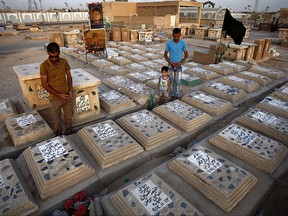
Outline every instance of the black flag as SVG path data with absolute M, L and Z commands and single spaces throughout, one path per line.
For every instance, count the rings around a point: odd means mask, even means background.
M 225 31 L 227 35 L 231 36 L 234 41 L 235 44 L 240 45 L 246 32 L 246 29 L 242 23 L 243 22 L 238 21 L 232 17 L 229 10 L 227 8 L 226 10 L 222 30 L 222 32 Z

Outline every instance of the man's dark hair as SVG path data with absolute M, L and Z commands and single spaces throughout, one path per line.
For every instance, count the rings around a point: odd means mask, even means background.
M 163 66 L 161 69 L 161 73 L 163 71 L 168 71 L 168 67 L 167 66 Z
M 180 28 L 174 28 L 173 30 L 173 34 L 177 34 L 181 32 Z
M 60 49 L 59 45 L 55 42 L 50 42 L 52 43 L 49 43 L 47 47 L 47 51 L 54 54 L 55 53 L 60 51 Z

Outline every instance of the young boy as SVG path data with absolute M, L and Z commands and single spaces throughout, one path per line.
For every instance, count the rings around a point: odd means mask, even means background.
M 160 102 L 161 104 L 165 103 L 169 101 L 169 97 L 171 89 L 171 85 L 169 76 L 168 75 L 168 68 L 167 66 L 163 66 L 161 69 L 161 74 L 162 74 L 159 78 L 158 84 L 158 88 L 160 95 Z

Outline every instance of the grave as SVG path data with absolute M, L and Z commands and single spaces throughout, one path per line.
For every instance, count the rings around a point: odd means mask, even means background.
M 139 63 L 134 63 L 126 65 L 126 69 L 127 68 L 132 72 L 145 72 L 147 70 L 147 66 L 144 65 Z
M 184 65 L 189 68 L 199 67 L 203 66 L 201 64 L 194 62 L 185 62 Z
M 29 111 L 31 112 L 23 113 L 7 118 L 5 124 L 10 135 L 12 139 L 14 146 L 17 147 L 30 144 L 44 139 L 48 137 L 50 137 L 54 136 L 54 132 L 53 131 L 44 120 L 37 111 Z
M 102 169 L 104 169 L 112 166 L 130 158 L 138 154 L 143 151 L 143 147 L 137 143 L 137 142 L 112 120 L 108 120 L 103 122 L 91 125 L 83 128 L 77 132 L 78 135 L 81 139 L 89 151 Z
M 148 61 L 148 58 L 145 57 L 140 54 L 133 53 L 135 54 L 133 55 L 129 54 L 131 55 L 127 56 L 127 58 L 134 62 L 141 62 Z
M 218 80 L 218 81 L 231 86 L 241 89 L 248 93 L 251 93 L 256 91 L 260 89 L 262 87 L 256 82 L 251 80 L 238 77 L 233 75 L 229 75 L 229 76 L 224 77 Z
M 256 105 L 256 107 L 268 112 L 272 113 L 278 116 L 280 116 L 287 119 L 288 117 L 288 102 L 281 100 L 272 96 L 266 96 L 261 102 Z
M 277 89 L 275 89 L 274 93 L 271 95 L 274 96 L 284 101 L 288 101 L 288 86 L 283 86 Z
M 271 83 L 272 81 L 271 79 L 266 76 L 257 74 L 258 73 L 255 73 L 247 71 L 245 71 L 235 74 L 237 76 L 242 78 L 247 79 L 254 81 L 263 86 L 265 86 Z
M 148 79 L 153 79 L 158 78 L 158 80 L 161 75 L 161 73 L 152 69 L 153 70 L 148 70 L 145 72 L 143 72 L 144 75 L 148 77 L 150 78 Z
M 83 122 L 91 121 L 98 117 L 100 113 L 100 105 L 98 91 L 98 86 L 100 85 L 101 81 L 87 72 L 82 69 L 71 69 L 71 74 L 73 81 L 73 125 L 79 124 Z
M 18 77 L 19 83 L 25 100 L 32 109 L 44 109 L 50 106 L 49 98 L 49 94 L 42 86 L 40 76 L 40 64 L 42 63 L 33 63 L 35 64 L 30 64 L 15 66 L 13 68 Z
M 132 108 L 136 106 L 137 105 L 126 96 L 114 90 L 109 90 L 111 91 L 101 93 L 99 94 L 100 102 L 101 107 L 108 113 L 111 114 L 119 112 Z
M 257 108 L 255 108 L 245 113 L 241 116 L 241 117 L 237 119 L 237 123 L 244 126 L 273 139 L 282 143 L 288 145 L 288 124 L 287 119 L 281 117 Z
M 153 61 L 145 61 L 140 63 L 141 64 L 142 64 L 146 67 L 156 70 L 160 72 L 162 67 L 163 66 L 159 65 L 160 64 Z
M 98 59 L 93 61 L 90 63 L 98 68 L 102 69 L 108 67 L 108 66 L 112 66 L 115 65 L 111 62 L 107 60 L 103 59 Z
M 152 78 L 146 75 L 142 72 L 143 73 L 139 72 L 134 72 L 124 75 L 131 80 L 132 80 L 138 83 L 143 83 L 149 80 L 150 79 L 154 78 L 152 76 Z
M 216 73 L 210 70 L 205 69 L 197 66 L 198 67 L 191 68 L 191 69 L 189 68 L 184 72 L 195 75 L 205 80 L 210 80 L 220 76 Z
M 134 47 L 135 48 L 131 49 L 131 53 L 136 55 L 140 56 L 146 53 L 145 51 Z
M 145 81 L 145 85 L 146 85 L 151 88 L 156 89 L 154 90 L 158 89 L 158 84 L 159 78 L 156 78 L 149 80 L 146 82 Z
M 263 171 L 272 174 L 276 170 L 282 161 L 286 156 L 288 152 L 288 149 L 282 144 L 269 138 L 243 127 L 236 124 L 231 124 L 216 135 L 209 139 L 209 143 L 210 143 L 238 157 L 242 160 Z
M 104 68 L 105 72 L 106 72 L 112 75 L 124 75 L 130 72 L 127 68 L 117 65 L 112 65 L 114 66 L 109 66 Z
M 236 72 L 246 71 L 248 68 L 246 66 L 239 64 L 228 61 L 223 61 L 225 62 L 221 62 L 217 65 L 229 67 L 235 71 Z
M 73 47 L 77 46 L 78 43 L 77 38 L 77 32 L 64 32 L 63 34 L 64 42 L 64 46 L 67 47 Z
M 15 115 L 16 113 L 17 115 L 17 111 L 14 105 L 14 103 L 13 105 L 9 99 L 0 99 L 0 122 L 4 122 L 8 117 L 11 117 Z
M 159 58 L 159 55 L 157 55 L 152 52 L 147 51 L 149 52 L 142 55 L 143 56 L 149 59 L 150 60 L 154 60 Z
M 130 55 L 131 55 L 131 53 L 127 51 L 122 50 L 118 50 L 117 52 L 119 57 L 120 56 L 126 57 Z
M 200 78 L 194 75 L 183 73 L 182 72 L 181 81 L 181 85 L 183 85 L 191 87 L 202 84 L 203 83 L 205 83 L 203 82 L 205 81 Z
M 234 71 L 231 67 L 223 66 L 222 66 L 218 64 L 208 64 L 210 65 L 206 65 L 202 68 L 212 71 L 213 71 L 219 74 L 226 75 L 234 73 Z
M 201 146 L 199 147 L 195 147 L 190 149 L 169 163 L 169 168 L 180 176 L 186 181 L 205 195 L 209 199 L 211 200 L 228 213 L 239 203 L 254 186 L 257 182 L 257 178 L 249 172 L 208 149 Z
M 130 86 L 123 86 L 120 90 L 122 93 L 130 97 L 132 100 L 141 105 L 145 105 L 148 102 L 149 98 L 153 93 L 154 95 L 155 90 L 149 87 L 144 84 L 140 83 L 131 83 Z M 155 99 L 157 99 L 156 97 Z
M 274 69 L 265 68 L 260 66 L 251 66 L 253 67 L 248 70 L 254 73 L 256 73 L 260 75 L 263 75 L 272 79 L 277 79 L 275 80 L 281 79 L 285 77 L 285 74 L 281 71 Z
M 157 107 L 157 108 L 153 109 L 153 111 L 165 119 L 166 119 L 181 128 L 185 131 L 190 132 L 200 129 L 204 127 L 212 121 L 213 119 L 210 115 L 181 101 L 177 100 L 173 101 Z
M 32 176 L 37 188 L 38 192 L 40 196 L 43 200 L 60 192 L 86 179 L 95 174 L 95 172 L 88 161 L 87 162 L 85 158 L 68 137 L 63 136 L 59 136 L 52 139 L 44 141 L 40 143 L 34 145 L 26 149 L 23 153 L 24 157 Z
M 248 47 L 249 46 L 244 45 L 240 44 L 242 45 L 230 44 L 229 42 L 229 45 L 224 55 L 224 59 L 232 61 L 237 60 L 244 60 L 245 58 Z M 227 47 L 227 44 L 226 45 Z
M 200 89 L 207 93 L 221 98 L 225 100 L 227 100 L 233 103 L 233 104 L 238 102 L 246 97 L 247 95 L 244 91 L 238 88 L 225 84 L 217 82 L 211 84 L 207 84 Z
M 116 120 L 116 122 L 136 139 L 146 150 L 150 150 L 158 147 L 165 144 L 181 135 L 181 132 L 157 116 L 150 112 L 146 110 L 140 110 L 142 111 L 135 112 L 124 116 Z
M 38 210 L 38 206 L 19 170 L 14 161 L 15 160 L 5 159 L 0 162 L 0 214 L 4 216 L 13 215 L 29 215 Z
M 119 56 L 117 57 L 111 57 L 111 59 L 109 59 L 110 61 L 116 64 L 121 66 L 126 65 L 132 63 L 132 61 L 123 56 Z
M 133 182 L 110 195 L 110 199 L 114 206 L 117 210 L 119 215 L 195 215 L 204 215 L 164 181 L 162 179 L 152 172 L 145 175 L 139 178 Z
M 132 84 L 136 84 L 135 82 L 121 75 L 116 75 L 118 76 L 114 76 L 109 78 L 106 78 L 101 82 L 115 90 L 117 90 L 125 86 L 129 86 L 128 87 Z
M 233 107 L 232 103 L 222 99 L 200 91 L 196 91 L 185 95 L 181 98 L 182 101 L 204 111 L 211 115 L 216 116 L 220 116 L 226 113 L 227 113 L 233 109 Z

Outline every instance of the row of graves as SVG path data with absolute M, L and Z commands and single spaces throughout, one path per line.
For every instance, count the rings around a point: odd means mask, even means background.
M 12 100 L 4 99 L 0 101 L 1 127 L 5 133 L 1 133 L 0 168 L 0 210 L 2 215 L 20 214 L 27 215 L 34 211 L 33 215 L 50 214 L 55 208 L 62 208 L 63 202 L 77 192 L 83 190 L 90 194 L 96 194 L 127 173 L 139 167 L 146 162 L 172 151 L 176 146 L 189 144 L 195 136 L 237 112 L 243 103 L 249 103 L 275 89 L 273 93 L 231 123 L 176 157 L 104 196 L 101 200 L 102 207 L 107 215 L 139 215 L 139 211 L 144 215 L 182 215 L 202 215 L 207 214 L 228 215 L 252 215 L 277 178 L 285 171 L 287 162 L 288 114 L 288 84 L 281 86 L 287 79 L 283 72 L 257 66 L 250 67 L 245 61 L 223 62 L 216 65 L 200 65 L 188 61 L 183 68 L 182 92 L 187 92 L 182 98 L 159 106 L 152 111 L 145 109 L 150 96 L 156 91 L 160 68 L 165 64 L 161 58 L 145 61 L 138 61 L 139 58 L 149 54 L 156 54 L 157 48 L 138 46 L 138 50 L 145 52 L 137 57 L 132 52 L 136 47 L 113 43 L 115 52 L 125 51 L 131 55 L 114 57 L 107 59 L 96 59 L 93 64 L 101 71 L 112 76 L 101 80 L 82 69 L 71 69 L 74 87 L 73 96 L 73 127 L 81 125 L 77 133 L 67 136 L 54 136 L 53 132 L 43 117 L 38 113 L 49 104 L 47 92 L 42 88 L 39 75 L 39 63 L 14 67 L 20 83 L 24 98 L 31 110 L 24 113 L 16 113 Z M 135 60 L 130 60 L 127 56 L 133 56 Z

